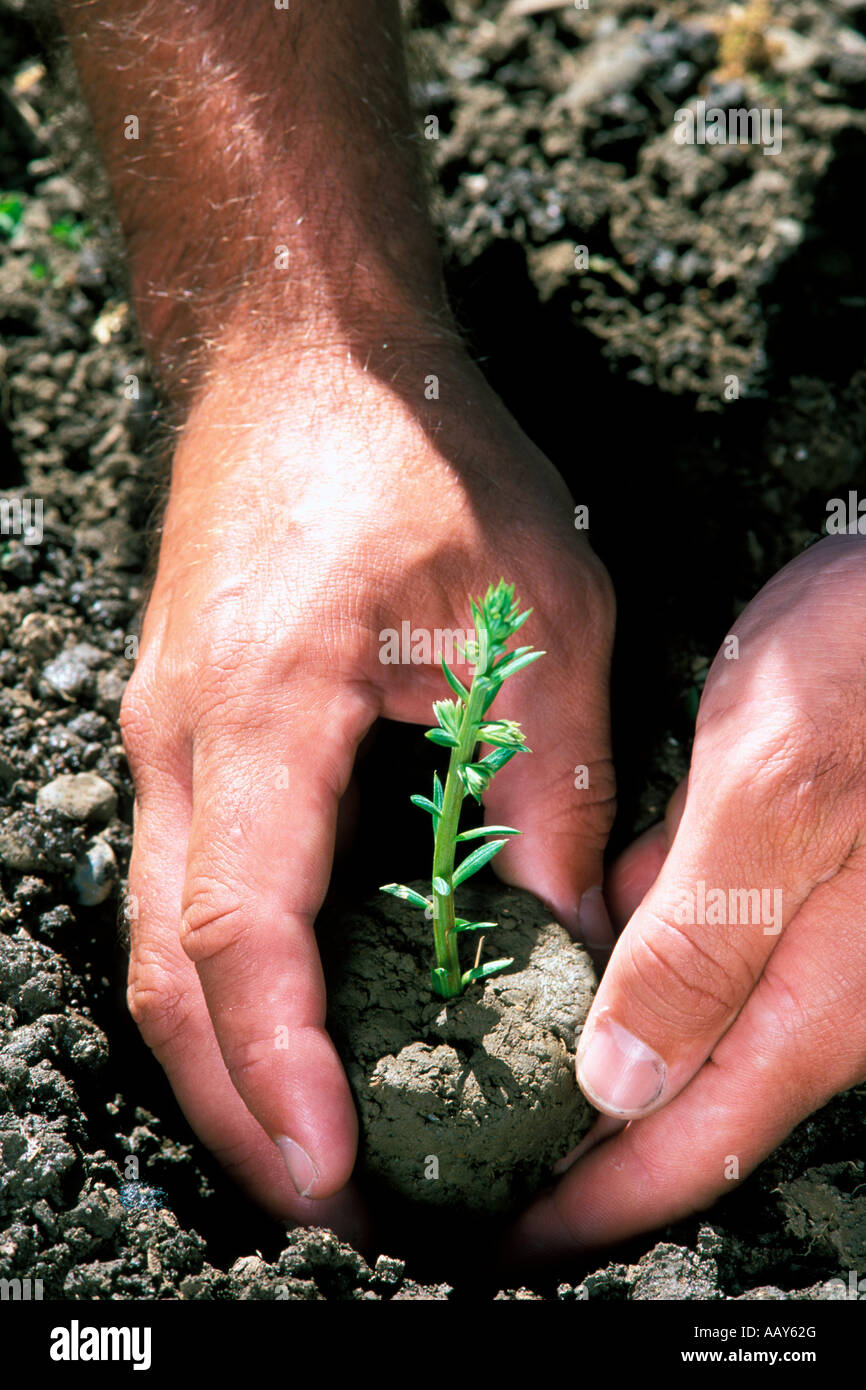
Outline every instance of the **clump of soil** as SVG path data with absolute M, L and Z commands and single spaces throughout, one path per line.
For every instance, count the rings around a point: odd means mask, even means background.
M 588 1129 L 594 1112 L 576 1085 L 573 1054 L 597 984 L 592 962 L 533 896 L 517 889 L 464 890 L 459 907 L 470 910 L 474 920 L 494 920 L 495 955 L 513 957 L 511 969 L 472 985 L 458 999 L 443 1001 L 430 990 L 432 930 L 422 913 L 385 893 L 338 923 L 330 942 L 329 1026 L 343 1057 L 362 1121 L 362 1168 L 412 1201 L 482 1211 L 504 1211 L 527 1197 Z

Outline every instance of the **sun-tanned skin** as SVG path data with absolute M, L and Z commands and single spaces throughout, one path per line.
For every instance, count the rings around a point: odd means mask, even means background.
M 606 689 L 615 609 L 607 573 L 573 525 L 573 503 L 555 470 L 518 428 L 470 360 L 450 319 L 416 168 L 396 7 L 388 0 L 293 0 L 289 10 L 224 0 L 98 0 L 61 6 L 126 235 L 136 309 L 149 351 L 182 420 L 156 577 L 121 718 L 137 794 L 130 890 L 139 907 L 131 942 L 130 1007 L 198 1135 L 259 1201 L 278 1216 L 357 1231 L 358 1210 L 349 1188 L 357 1129 L 346 1079 L 324 1027 L 324 992 L 313 927 L 329 881 L 337 817 L 359 742 L 376 717 L 423 723 L 442 685 L 435 668 L 380 664 L 377 634 L 386 627 L 465 628 L 467 597 L 503 574 L 535 612 L 526 633 L 550 654 L 514 680 L 507 714 L 523 724 L 535 757 L 514 762 L 485 797 L 488 819 L 525 830 L 495 861 L 503 878 L 539 893 L 568 927 L 603 947 L 613 940 L 598 891 L 614 796 Z M 608 1014 L 665 1059 L 629 1071 L 630 1097 L 608 1048 L 608 1075 L 589 1057 L 583 1079 L 602 1109 L 644 1119 L 589 1151 L 517 1225 L 514 1250 L 543 1255 L 632 1233 L 709 1202 L 727 1188 L 725 1155 L 738 1154 L 742 1177 L 805 1113 L 866 1074 L 860 829 L 866 819 L 862 669 L 866 559 L 859 539 L 821 545 L 777 578 L 739 619 L 740 661 L 717 663 L 707 682 L 685 810 L 673 847 L 660 835 L 638 844 L 614 871 L 610 889 L 621 936 L 590 1019 Z M 781 938 L 752 928 L 672 929 L 669 906 L 680 882 L 783 887 L 787 914 Z M 589 765 L 589 791 L 574 789 L 574 764 Z M 424 396 L 428 376 L 439 377 L 438 400 Z

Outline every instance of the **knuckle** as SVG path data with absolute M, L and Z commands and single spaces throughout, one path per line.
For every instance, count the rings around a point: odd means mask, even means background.
M 589 560 L 591 579 L 587 587 L 586 599 L 594 624 L 605 631 L 615 625 L 617 608 L 614 585 L 606 567 L 592 551 Z
M 718 959 L 681 928 L 654 916 L 646 928 L 637 934 L 631 946 L 631 963 L 635 978 L 635 991 L 642 1007 L 658 1020 L 685 1036 L 697 1036 L 728 1025 L 738 1011 L 751 980 L 745 969 L 736 970 Z
M 862 703 L 844 683 L 824 687 L 820 708 L 807 707 L 799 698 L 786 699 L 761 709 L 755 722 L 745 723 L 739 706 L 715 703 L 697 732 L 689 784 L 689 797 L 701 797 L 706 813 L 724 836 L 749 862 L 765 867 L 796 866 L 796 877 L 815 883 L 845 860 L 866 825 L 866 776 L 861 755 L 866 726 Z
M 583 648 L 607 652 L 612 641 L 616 618 L 616 597 L 612 581 L 605 566 L 588 547 L 573 575 L 569 576 L 568 587 L 574 608 L 581 616 L 581 640 Z M 556 605 L 551 609 L 554 613 L 562 610 L 562 589 L 560 580 Z
M 249 915 L 239 896 L 224 884 L 211 879 L 199 879 L 186 886 L 182 897 L 180 935 L 183 948 L 189 958 L 197 964 L 211 959 L 236 946 L 244 939 L 249 927 Z
M 215 636 L 206 651 L 191 662 L 184 676 L 183 686 L 190 694 L 191 707 L 200 718 L 216 711 L 222 717 L 231 718 L 236 708 L 243 719 L 267 691 L 269 686 L 269 673 L 266 663 L 262 662 L 252 641 L 246 647 L 236 632 L 231 649 L 227 641 Z
M 140 761 L 147 749 L 153 745 L 156 735 L 156 721 L 152 714 L 150 705 L 134 675 L 127 684 L 121 701 L 119 720 L 121 735 L 125 749 L 131 761 Z
M 156 695 L 134 675 L 124 693 L 121 703 L 119 719 L 121 737 L 137 794 L 147 795 L 150 785 L 164 778 L 173 779 L 183 752 L 181 736 L 172 716 L 171 700 Z
M 783 730 L 776 731 L 764 747 L 756 751 L 753 764 L 754 787 L 761 801 L 785 810 L 793 810 L 799 799 L 802 787 L 808 776 L 809 767 L 822 761 L 813 730 L 792 720 Z
M 593 761 L 588 767 L 587 784 L 583 803 L 594 827 L 603 835 L 603 843 L 606 843 L 616 815 L 617 803 L 616 775 L 612 758 L 604 757 Z
M 240 1094 L 255 1088 L 255 1082 L 261 1076 L 272 1077 L 274 1065 L 275 1045 L 274 1033 L 268 1036 L 259 1037 L 255 1035 L 237 1038 L 232 1043 L 226 1059 L 227 1069 L 233 1084 Z
M 606 649 L 611 641 L 616 620 L 617 607 L 615 589 L 607 568 L 587 543 L 581 547 L 579 553 L 573 554 L 564 575 L 560 569 L 554 578 L 552 592 L 546 596 L 550 615 L 561 613 L 563 608 L 562 597 L 564 584 L 569 597 L 570 610 L 580 615 L 583 646 L 597 646 Z
M 191 1016 L 192 1006 L 187 992 L 182 989 L 173 975 L 165 966 L 155 961 L 143 961 L 133 958 L 130 964 L 127 993 L 128 1008 L 133 1019 L 149 1047 L 158 1050 L 170 1044 L 184 1032 Z
M 819 875 L 845 858 L 864 821 L 864 780 L 860 755 L 836 727 L 832 744 L 812 722 L 796 721 L 754 762 L 750 789 L 765 845 L 797 860 L 807 874 Z
M 579 795 L 583 798 L 575 810 L 573 799 L 561 821 L 563 830 L 572 838 L 577 830 L 583 847 L 600 852 L 606 848 L 616 816 L 617 802 L 616 792 L 612 787 L 594 786 L 590 777 L 589 787 Z M 557 828 L 555 815 L 550 814 L 547 818 L 548 827 Z

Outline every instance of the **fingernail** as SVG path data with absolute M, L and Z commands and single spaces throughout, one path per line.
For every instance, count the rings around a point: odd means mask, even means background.
M 294 1186 L 300 1197 L 306 1197 L 319 1174 L 311 1158 L 301 1146 L 287 1136 L 277 1136 L 274 1141 L 280 1150 Z
M 577 1079 L 588 1098 L 605 1111 L 623 1115 L 635 1115 L 654 1103 L 661 1093 L 666 1077 L 665 1063 L 657 1053 L 624 1027 L 609 1017 L 601 1017 L 591 1028 L 589 1038 L 582 1034 L 577 1057 Z
M 614 933 L 603 895 L 602 888 L 594 885 L 584 893 L 579 904 L 577 922 L 581 939 L 586 946 L 592 948 L 611 949 L 614 943 Z

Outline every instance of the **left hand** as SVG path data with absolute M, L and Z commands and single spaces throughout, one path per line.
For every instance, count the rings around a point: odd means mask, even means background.
M 577 1075 L 586 1094 L 604 1114 L 557 1187 L 530 1206 L 511 1234 L 511 1252 L 518 1258 L 554 1258 L 571 1250 L 609 1244 L 702 1210 L 743 1178 L 803 1119 L 839 1092 L 866 1080 L 866 757 L 866 539 L 843 535 L 826 539 L 788 565 L 755 598 L 731 629 L 740 644 L 738 658 L 715 657 L 701 701 L 688 783 L 673 797 L 666 823 L 643 836 L 616 863 L 607 891 L 617 925 L 624 924 L 581 1038 Z

